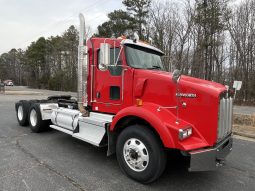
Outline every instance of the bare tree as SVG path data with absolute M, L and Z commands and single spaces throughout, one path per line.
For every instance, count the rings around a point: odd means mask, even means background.
M 230 58 L 231 74 L 234 79 L 238 79 L 243 81 L 244 85 L 242 90 L 241 97 L 244 101 L 249 100 L 254 99 L 255 93 L 255 70 L 254 66 L 255 54 L 255 11 L 254 13 L 255 7 L 255 0 L 248 0 L 241 3 L 238 7 L 234 9 L 228 23 L 228 29 L 232 39 L 230 47 L 231 52 L 230 53 Z

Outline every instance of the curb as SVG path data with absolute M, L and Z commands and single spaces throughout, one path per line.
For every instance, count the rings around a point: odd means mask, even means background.
M 44 94 L 40 92 L 36 92 L 24 91 L 7 91 L 1 95 L 42 95 Z
M 241 132 L 233 132 L 234 135 L 236 135 L 249 138 L 254 139 L 255 139 L 255 135 L 245 133 Z

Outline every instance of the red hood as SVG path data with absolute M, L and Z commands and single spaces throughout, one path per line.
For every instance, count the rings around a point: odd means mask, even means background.
M 182 76 L 181 79 L 180 84 L 186 86 L 192 87 L 197 90 L 199 90 L 203 92 L 211 95 L 214 96 L 218 97 L 220 93 L 226 90 L 225 86 L 221 84 L 214 82 L 205 80 L 192 77 L 188 76 Z
M 221 84 L 191 77 L 187 76 L 181 76 L 181 79 L 179 83 L 179 91 L 180 95 L 179 104 L 180 108 L 179 113 L 179 117 L 189 123 L 194 125 L 195 129 L 204 139 L 208 144 L 212 146 L 216 141 L 217 137 L 218 115 L 219 97 L 220 93 L 226 90 L 225 86 Z M 140 70 L 135 70 L 134 79 L 134 96 L 137 98 L 141 98 L 145 102 L 151 102 L 157 104 L 161 106 L 177 106 L 177 99 L 176 94 L 177 86 L 172 80 L 172 74 L 167 72 L 160 71 L 154 70 L 142 70 L 138 69 Z M 170 109 L 171 112 L 176 115 L 176 110 Z M 181 107 L 182 103 L 186 103 L 186 108 Z

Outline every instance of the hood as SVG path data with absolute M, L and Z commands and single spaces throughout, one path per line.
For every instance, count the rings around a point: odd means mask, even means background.
M 199 134 L 201 134 L 205 141 L 211 146 L 215 144 L 217 139 L 218 115 L 219 101 L 220 93 L 226 90 L 225 86 L 221 84 L 209 81 L 191 77 L 182 75 L 178 85 L 172 81 L 172 74 L 168 72 L 153 70 L 142 70 L 138 69 L 140 70 L 135 70 L 134 79 L 134 98 L 141 98 L 145 102 L 151 102 L 159 105 L 163 107 L 175 106 L 178 105 L 179 107 L 179 118 L 193 125 L 196 129 Z M 175 115 L 177 114 L 176 109 L 168 109 Z
M 184 89 L 188 87 L 192 88 L 193 90 L 198 91 L 201 93 L 205 93 L 215 97 L 218 97 L 220 93 L 226 90 L 225 86 L 221 84 L 214 82 L 206 80 L 196 78 L 188 76 L 182 76 L 180 82 L 180 86 L 183 86 Z

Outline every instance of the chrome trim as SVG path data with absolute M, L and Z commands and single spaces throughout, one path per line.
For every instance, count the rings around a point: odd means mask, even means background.
M 125 72 L 128 70 L 125 68 L 123 68 L 122 73 L 122 104 L 124 100 L 124 84 L 125 78 L 124 80 L 125 74 Z
M 125 161 L 129 168 L 136 172 L 141 172 L 145 170 L 148 166 L 149 162 L 149 153 L 147 148 L 143 142 L 138 139 L 134 138 L 129 138 L 125 143 L 123 147 L 123 156 L 125 160 Z
M 51 115 L 53 111 L 53 109 L 57 109 L 58 108 L 58 104 L 56 103 L 42 103 L 41 105 L 40 103 L 40 108 L 41 116 L 42 120 L 49 120 L 51 119 Z
M 118 56 L 115 62 L 114 66 L 117 66 L 119 58 L 120 58 L 122 50 L 123 50 L 123 46 L 122 45 Z M 114 52 L 115 52 L 115 51 L 114 50 Z
M 162 108 L 163 109 L 177 109 L 179 107 L 177 106 L 168 106 L 170 107 L 166 106 L 166 107 L 161 106 L 159 107 L 158 107 L 157 111 L 160 112 Z
M 91 65 L 91 96 L 90 100 L 92 104 L 94 102 L 93 97 L 93 91 L 94 87 L 93 89 L 94 82 L 93 84 L 94 80 L 94 69 L 95 65 Z
M 118 104 L 105 102 L 99 102 L 95 100 L 94 99 L 93 103 L 103 104 L 108 105 L 118 106 L 122 105 L 122 103 Z
M 86 85 L 87 81 L 87 70 L 88 54 L 86 43 L 86 36 L 85 23 L 85 19 L 83 15 L 81 14 L 79 14 L 80 22 L 79 40 L 78 51 L 78 61 L 77 80 L 77 98 L 78 106 L 79 110 L 83 110 L 83 106 L 86 105 L 87 105 L 87 89 Z
M 222 98 L 220 101 L 219 107 L 218 122 L 218 129 L 217 142 L 221 141 L 221 140 L 232 132 L 232 128 L 233 110 L 233 98 L 231 97 L 227 97 L 229 98 Z
M 180 129 L 179 130 L 179 140 L 183 140 L 190 137 L 191 136 L 193 132 L 192 127 L 188 127 Z M 187 136 L 185 138 L 183 134 L 185 132 L 186 132 L 187 132 Z M 189 135 L 189 131 L 190 129 L 191 133 Z
M 189 152 L 190 156 L 190 166 L 189 171 L 206 171 L 215 170 L 219 167 L 223 166 L 225 158 L 226 158 L 228 154 L 232 151 L 232 147 L 233 141 L 232 136 L 228 136 L 214 147 L 206 149 L 202 149 Z

